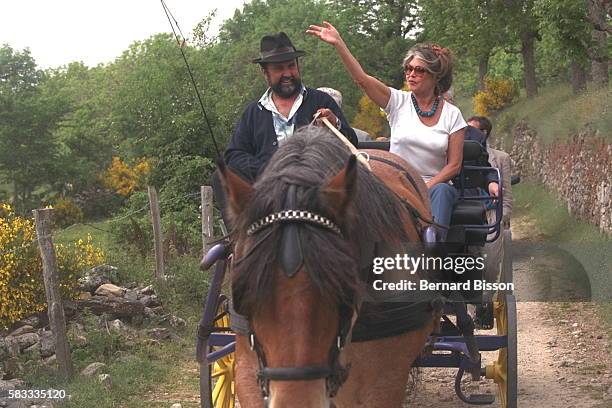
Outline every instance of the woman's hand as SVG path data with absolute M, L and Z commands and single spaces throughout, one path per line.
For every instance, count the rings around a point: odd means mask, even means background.
M 317 37 L 323 41 L 334 46 L 342 42 L 341 36 L 340 35 L 333 25 L 326 21 L 324 21 L 322 26 L 314 25 L 310 25 L 306 32 L 306 33 L 311 35 Z

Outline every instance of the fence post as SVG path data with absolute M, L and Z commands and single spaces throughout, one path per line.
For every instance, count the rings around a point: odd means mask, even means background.
M 214 224 L 213 211 L 213 191 L 212 187 L 208 186 L 201 186 L 201 209 L 202 229 L 203 251 L 204 256 L 209 248 L 209 244 L 213 237 L 213 228 Z
M 156 189 L 152 186 L 148 186 L 148 194 L 151 214 L 153 231 L 155 256 L 156 263 L 155 274 L 157 279 L 165 279 L 164 261 L 164 257 L 162 243 L 161 225 L 159 203 Z
M 37 237 L 41 255 L 43 267 L 43 275 L 50 326 L 55 339 L 55 350 L 61 376 L 65 379 L 71 378 L 74 373 L 74 369 L 71 358 L 70 350 L 66 333 L 66 323 L 59 285 L 59 279 L 57 269 L 56 255 L 52 240 L 52 209 L 41 209 L 33 211 L 35 219 Z

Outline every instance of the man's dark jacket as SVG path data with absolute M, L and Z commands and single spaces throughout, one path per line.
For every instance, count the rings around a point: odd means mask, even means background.
M 248 104 L 240 120 L 235 129 L 224 155 L 224 160 L 228 166 L 248 180 L 253 181 L 258 177 L 271 157 L 278 147 L 277 137 L 274 127 L 272 113 L 261 106 L 260 102 L 256 101 Z M 348 123 L 343 113 L 331 96 L 321 91 L 310 88 L 305 88 L 303 101 L 296 113 L 294 119 L 294 131 L 303 126 L 307 125 L 311 122 L 316 111 L 322 108 L 330 108 L 341 121 L 340 132 L 346 136 L 348 140 L 356 146 L 357 138 L 355 133 Z

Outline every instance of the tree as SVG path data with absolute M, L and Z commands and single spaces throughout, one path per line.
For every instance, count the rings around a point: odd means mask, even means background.
M 495 47 L 503 45 L 506 40 L 504 14 L 500 8 L 500 3 L 484 0 L 454 0 L 450 1 L 435 0 L 421 2 L 421 17 L 424 31 L 422 35 L 423 40 L 438 42 L 444 46 L 451 48 L 455 55 L 475 59 L 478 66 L 478 88 L 482 91 L 485 86 L 485 78 L 489 70 L 489 61 Z
M 415 42 L 412 35 L 419 25 L 417 0 L 329 0 L 325 15 L 341 32 L 345 41 L 367 72 L 371 73 L 385 83 L 397 88 L 401 88 L 405 79 L 401 67 L 402 60 L 407 51 Z M 356 104 L 361 92 L 352 103 Z
M 591 59 L 591 71 L 594 82 L 601 86 L 607 86 L 609 79 L 609 55 L 607 39 L 608 35 L 612 33 L 612 25 L 609 24 L 609 20 L 612 14 L 612 7 L 609 1 L 603 0 L 585 0 L 588 12 L 587 17 L 592 29 L 591 30 L 592 41 L 591 46 L 587 48 Z
M 8 44 L 0 47 L 0 169 L 6 176 L 13 188 L 13 199 L 16 211 L 21 214 L 38 204 L 39 198 L 45 193 L 44 189 L 37 192 L 35 191 L 53 182 L 60 166 L 57 160 L 60 148 L 52 137 L 52 131 L 58 122 L 58 101 L 55 96 L 41 92 L 40 85 L 45 78 L 42 72 L 36 68 L 36 64 L 28 49 L 21 51 L 13 50 Z
M 584 3 L 573 0 L 538 0 L 536 4 L 536 13 L 538 14 L 540 22 L 540 28 L 552 34 L 563 51 L 563 58 L 570 60 L 570 81 L 572 85 L 573 92 L 576 94 L 586 89 L 586 74 L 585 69 L 588 58 L 588 45 L 590 33 L 590 29 L 586 19 L 586 15 L 587 11 Z
M 72 63 L 67 66 L 47 71 L 47 79 L 42 85 L 43 92 L 55 96 L 61 103 L 61 118 L 52 134 L 60 147 L 61 174 L 58 175 L 54 188 L 62 195 L 81 192 L 99 186 L 98 175 L 109 165 L 115 141 L 110 131 L 112 121 L 110 115 L 113 98 L 112 84 L 116 83 L 110 66 L 105 67 L 101 66 L 89 69 L 81 63 Z
M 506 31 L 511 38 L 517 39 L 520 45 L 519 51 L 521 55 L 523 63 L 523 68 L 524 84 L 528 98 L 536 97 L 538 92 L 536 70 L 535 47 L 535 41 L 542 39 L 538 30 L 538 19 L 534 9 L 534 4 L 535 0 L 499 0 L 504 8 L 504 15 L 506 23 Z

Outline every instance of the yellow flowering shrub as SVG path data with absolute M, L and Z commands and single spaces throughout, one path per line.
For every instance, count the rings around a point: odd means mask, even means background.
M 473 98 L 474 110 L 475 113 L 481 116 L 488 116 L 492 113 L 498 111 L 512 103 L 518 95 L 518 89 L 510 79 L 496 78 L 487 77 L 485 80 L 485 90 L 477 93 Z
M 132 167 L 118 157 L 113 157 L 111 164 L 107 170 L 102 175 L 102 181 L 105 187 L 112 189 L 118 194 L 124 196 L 129 196 L 136 190 L 143 186 L 150 171 L 150 165 L 149 160 L 145 158 L 141 159 Z
M 389 136 L 385 134 L 386 130 L 385 124 L 386 122 L 386 118 L 385 113 L 367 96 L 365 95 L 360 98 L 358 105 L 358 111 L 353 120 L 352 125 L 354 127 L 362 130 L 374 137 L 381 136 Z
M 35 226 L 33 220 L 16 216 L 13 210 L 9 205 L 0 203 L 0 327 L 6 327 L 18 320 L 37 312 L 44 311 L 46 306 L 41 260 L 36 239 Z M 94 247 L 89 236 L 85 240 L 81 240 L 67 245 L 55 244 L 58 270 L 60 281 L 60 288 L 64 299 L 74 299 L 78 292 L 78 278 L 81 272 L 104 262 L 104 255 L 102 251 Z

